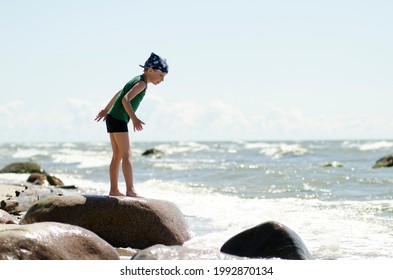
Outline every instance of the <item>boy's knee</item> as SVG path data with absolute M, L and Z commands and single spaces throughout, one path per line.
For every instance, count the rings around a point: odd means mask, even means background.
M 122 157 L 123 161 L 125 159 L 130 159 L 131 157 L 131 151 L 126 151 L 128 152 L 124 152 L 121 157 Z

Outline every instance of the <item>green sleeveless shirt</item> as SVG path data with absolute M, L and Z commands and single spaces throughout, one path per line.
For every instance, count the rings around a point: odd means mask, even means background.
M 117 119 L 126 121 L 128 123 L 130 119 L 130 118 L 125 109 L 122 103 L 122 100 L 126 93 L 130 91 L 135 84 L 140 81 L 145 81 L 146 83 L 144 75 L 139 75 L 130 80 L 124 87 L 117 98 L 116 99 L 112 107 L 109 111 L 108 114 Z M 134 112 L 137 110 L 141 102 L 145 95 L 146 89 L 146 87 L 143 91 L 138 94 L 131 100 L 130 101 L 131 106 Z

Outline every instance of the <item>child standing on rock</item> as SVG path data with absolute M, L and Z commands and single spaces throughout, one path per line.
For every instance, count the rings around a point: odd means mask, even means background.
M 156 54 L 152 53 L 143 66 L 144 70 L 143 74 L 135 77 L 128 82 L 121 91 L 115 94 L 105 108 L 98 113 L 95 119 L 98 123 L 102 118 L 106 122 L 107 130 L 110 136 L 111 145 L 113 154 L 109 169 L 110 181 L 110 187 L 109 196 L 125 196 L 120 191 L 118 185 L 118 177 L 120 166 L 122 162 L 122 170 L 126 185 L 126 196 L 137 197 L 138 195 L 134 189 L 133 176 L 133 170 L 131 156 L 131 150 L 128 131 L 128 123 L 131 118 L 134 131 L 141 131 L 145 123 L 138 118 L 135 113 L 145 95 L 146 90 L 149 83 L 156 85 L 163 81 L 168 71 L 167 61 Z

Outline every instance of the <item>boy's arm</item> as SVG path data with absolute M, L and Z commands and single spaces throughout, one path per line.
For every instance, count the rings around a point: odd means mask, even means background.
M 95 119 L 97 122 L 101 120 L 101 119 L 105 120 L 107 114 L 113 105 L 116 99 L 120 93 L 120 92 L 121 91 L 117 92 L 109 102 L 105 108 L 98 113 Z
M 116 99 L 120 93 L 122 91 L 120 91 L 116 93 L 112 98 L 107 105 L 104 110 L 108 112 L 112 107 Z
M 132 99 L 146 88 L 146 83 L 142 81 L 140 81 L 134 85 L 130 91 L 126 93 L 122 100 L 122 103 L 126 111 L 133 123 L 134 131 L 140 131 L 143 129 L 142 125 L 146 124 L 145 123 L 138 119 L 134 112 L 130 103 L 130 99 L 131 101 Z

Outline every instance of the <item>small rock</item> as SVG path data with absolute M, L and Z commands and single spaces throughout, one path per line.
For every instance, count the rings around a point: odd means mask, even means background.
M 49 185 L 54 186 L 64 186 L 64 183 L 58 178 L 54 176 L 47 174 L 35 173 L 33 173 L 28 177 L 27 182 L 38 185 L 45 185 L 46 181 Z
M 46 175 L 41 173 L 33 173 L 28 177 L 27 182 L 38 185 L 44 185 L 46 181 Z
M 49 185 L 54 186 L 64 186 L 64 183 L 58 178 L 52 175 L 47 175 L 46 178 L 49 184 Z
M 142 156 L 153 156 L 157 158 L 161 158 L 164 153 L 161 151 L 157 149 L 153 148 L 152 148 L 150 149 L 149 149 L 142 153 Z
M 388 167 L 392 167 L 393 165 L 393 154 L 391 154 L 377 160 L 374 166 L 372 167 L 375 168 Z
M 333 162 L 330 162 L 322 164 L 323 167 L 341 167 L 345 166 L 341 163 L 336 161 L 331 161 Z

